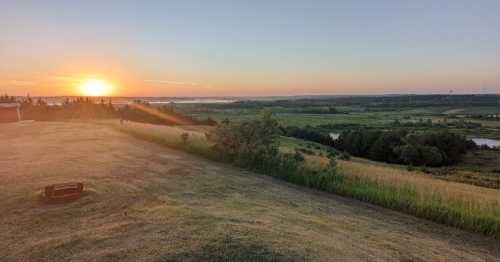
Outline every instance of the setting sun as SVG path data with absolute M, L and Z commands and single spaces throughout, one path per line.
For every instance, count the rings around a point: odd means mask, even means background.
M 80 87 L 80 91 L 83 95 L 88 96 L 105 96 L 110 94 L 112 88 L 110 84 L 103 80 L 97 79 L 88 79 L 84 81 Z

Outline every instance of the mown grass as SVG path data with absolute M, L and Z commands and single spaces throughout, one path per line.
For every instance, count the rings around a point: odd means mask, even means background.
M 124 125 L 112 122 L 111 125 L 118 130 L 128 134 L 139 139 L 167 146 L 173 148 L 204 156 L 211 159 L 214 159 L 213 155 L 210 149 L 210 144 L 205 137 L 205 133 L 201 132 L 207 128 L 203 127 L 196 128 L 190 127 L 174 127 L 157 125 L 151 124 L 139 123 L 127 121 Z M 180 136 L 184 133 L 189 134 L 187 141 L 184 144 Z
M 324 156 L 315 155 L 306 157 L 306 168 L 301 172 L 274 174 L 269 175 L 297 184 L 346 196 L 392 209 L 447 225 L 482 233 L 500 238 L 500 191 L 486 188 L 434 179 L 419 172 L 413 172 L 387 166 L 353 161 L 338 161 L 338 173 L 329 176 L 325 171 L 328 159 Z M 210 144 L 202 132 L 190 131 L 180 127 L 170 127 L 133 123 L 127 123 L 123 126 L 113 125 L 118 129 L 135 137 L 217 160 L 210 148 Z M 181 143 L 180 136 L 183 132 L 190 132 L 190 138 L 186 144 Z
M 226 237 L 215 239 L 203 245 L 199 248 L 195 250 L 174 255 L 170 255 L 158 261 L 239 261 L 279 262 L 290 261 L 303 261 L 304 259 L 289 250 L 274 250 L 264 243 L 254 240 L 250 240 L 235 238 L 227 235 Z

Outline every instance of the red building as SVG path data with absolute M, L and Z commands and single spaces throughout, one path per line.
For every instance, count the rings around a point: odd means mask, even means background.
M 15 122 L 17 122 L 21 120 L 20 109 L 20 107 L 18 103 L 0 103 L 0 123 Z

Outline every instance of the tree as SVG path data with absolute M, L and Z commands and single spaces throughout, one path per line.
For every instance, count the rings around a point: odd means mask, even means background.
M 365 130 L 344 131 L 333 145 L 339 149 L 345 151 L 355 156 L 366 157 L 378 161 L 382 161 L 392 163 L 402 163 L 416 165 L 440 166 L 453 164 L 458 162 L 464 153 L 468 150 L 476 148 L 473 142 L 465 138 L 464 136 L 447 131 L 427 131 L 423 132 L 415 131 L 411 133 L 403 129 L 389 131 Z
M 421 157 L 424 165 L 431 166 L 439 166 L 443 165 L 443 155 L 437 147 L 429 146 L 422 146 L 420 147 Z
M 332 169 L 336 169 L 337 165 L 337 162 L 335 156 L 331 154 L 329 154 L 328 157 L 329 160 L 328 167 Z
M 423 165 L 428 166 L 439 166 L 443 164 L 443 156 L 439 149 L 435 147 L 431 146 L 413 145 L 409 144 L 398 148 L 396 150 L 399 154 L 400 159 L 407 164 L 419 166 Z
M 250 121 L 236 122 L 222 121 L 209 136 L 214 145 L 214 150 L 220 154 L 224 158 L 229 161 L 237 161 L 241 165 L 259 165 L 255 162 L 263 162 L 265 158 L 271 158 L 278 154 L 278 150 L 276 140 L 280 134 L 280 130 L 277 121 L 273 119 L 271 111 L 263 111 L 259 119 Z
M 369 158 L 379 161 L 397 162 L 399 156 L 394 152 L 394 148 L 400 146 L 402 142 L 401 141 L 401 135 L 394 131 L 389 132 L 382 132 L 374 144 L 370 147 Z

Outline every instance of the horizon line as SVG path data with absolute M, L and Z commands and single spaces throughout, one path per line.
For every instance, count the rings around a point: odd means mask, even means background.
M 108 96 L 95 96 L 73 95 L 37 95 L 33 96 L 29 94 L 25 95 L 16 95 L 8 96 L 13 97 L 46 97 L 50 98 L 71 97 L 79 97 L 102 98 L 262 98 L 285 97 L 291 97 L 289 98 L 298 97 L 339 97 L 382 96 L 454 96 L 467 95 L 471 96 L 484 95 L 500 96 L 500 92 L 487 92 L 483 93 L 431 93 L 427 94 L 411 93 L 396 93 L 378 94 L 374 93 L 370 94 L 308 94 L 286 95 L 232 95 L 210 96 L 163 96 L 159 95 L 147 96 L 139 96 L 135 95 L 129 96 L 116 96 L 112 95 Z M 0 96 L 9 95 L 6 93 L 0 94 Z

